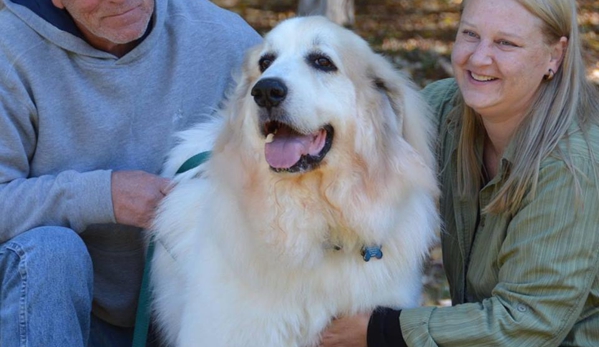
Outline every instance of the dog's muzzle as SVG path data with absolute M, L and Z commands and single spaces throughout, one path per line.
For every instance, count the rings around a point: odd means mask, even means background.
M 258 81 L 251 90 L 255 103 L 261 108 L 259 119 L 260 130 L 265 139 L 265 159 L 273 171 L 294 173 L 310 171 L 318 167 L 332 146 L 334 130 L 330 124 L 325 124 L 320 128 L 308 132 L 298 130 L 282 105 L 288 94 L 288 88 L 282 80 L 277 78 L 265 78 Z

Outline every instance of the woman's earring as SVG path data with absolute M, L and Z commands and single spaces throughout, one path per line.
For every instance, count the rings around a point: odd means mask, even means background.
M 544 79 L 548 81 L 552 79 L 553 79 L 554 75 L 555 77 L 555 72 L 551 69 L 549 69 L 548 74 L 544 75 Z

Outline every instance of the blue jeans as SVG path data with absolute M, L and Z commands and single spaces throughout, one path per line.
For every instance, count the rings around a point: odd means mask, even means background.
M 26 232 L 0 245 L 0 347 L 130 347 L 134 329 L 115 327 L 97 318 L 91 314 L 93 294 L 93 266 L 86 247 L 79 235 L 70 229 L 59 227 L 39 227 Z

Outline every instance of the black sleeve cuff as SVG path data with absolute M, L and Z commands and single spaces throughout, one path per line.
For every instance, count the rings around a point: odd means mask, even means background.
M 367 343 L 368 347 L 408 347 L 403 338 L 399 321 L 401 310 L 395 310 L 388 308 L 384 308 L 378 307 L 372 314 L 370 318 L 367 330 Z

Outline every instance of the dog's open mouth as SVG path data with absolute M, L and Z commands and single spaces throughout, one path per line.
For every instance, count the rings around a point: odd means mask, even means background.
M 299 132 L 289 125 L 276 121 L 270 121 L 265 123 L 263 131 L 266 137 L 265 152 L 265 157 L 272 170 L 279 172 L 303 172 L 311 170 L 317 167 L 324 158 L 330 149 L 332 144 L 334 131 L 332 126 L 327 125 L 313 133 L 305 134 Z

